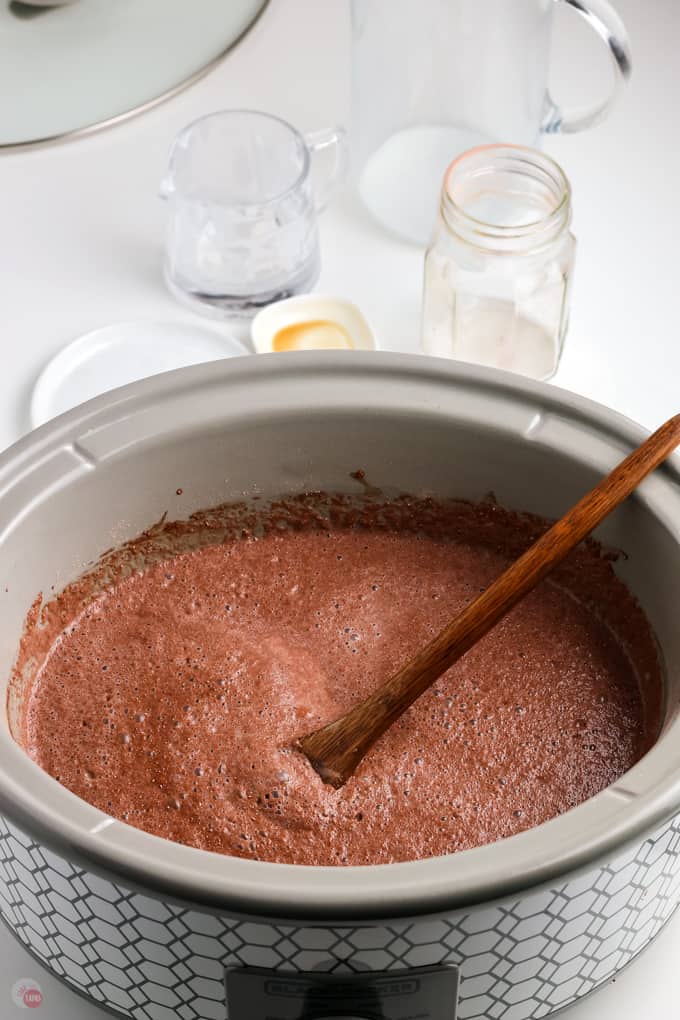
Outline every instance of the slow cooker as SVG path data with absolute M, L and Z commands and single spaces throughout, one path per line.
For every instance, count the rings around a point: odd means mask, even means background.
M 528 1020 L 550 1015 L 606 982 L 648 945 L 672 914 L 680 895 L 680 630 L 676 623 L 680 562 L 680 462 L 676 457 L 656 472 L 596 533 L 607 546 L 624 551 L 615 567 L 647 612 L 658 639 L 666 680 L 665 723 L 654 748 L 619 781 L 592 799 L 544 825 L 485 847 L 428 860 L 369 867 L 313 868 L 234 859 L 171 843 L 128 826 L 78 799 L 32 763 L 10 736 L 19 698 L 10 698 L 0 729 L 0 911 L 7 926 L 38 959 L 71 987 L 123 1017 L 147 1020 L 317 1020 L 323 1017 Z M 386 493 L 404 492 L 479 499 L 491 492 L 506 506 L 555 518 L 644 437 L 641 429 L 616 414 L 574 395 L 498 372 L 403 355 L 327 352 L 237 359 L 182 370 L 134 384 L 92 401 L 29 435 L 0 458 L 0 669 L 6 687 L 29 608 L 39 592 L 45 599 L 79 575 L 106 550 L 135 536 L 166 515 L 174 519 L 226 501 L 273 497 L 309 490 L 357 491 L 350 473 L 359 468 Z

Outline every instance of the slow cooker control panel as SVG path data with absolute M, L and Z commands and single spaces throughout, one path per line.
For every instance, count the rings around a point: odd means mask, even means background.
M 451 966 L 439 966 L 396 971 L 355 973 L 338 975 L 314 972 L 292 973 L 254 968 L 230 969 L 226 975 L 226 985 L 229 1020 L 455 1020 L 458 994 L 458 968 Z

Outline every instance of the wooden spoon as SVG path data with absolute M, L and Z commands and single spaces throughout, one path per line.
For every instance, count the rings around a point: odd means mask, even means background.
M 679 413 L 664 424 L 546 532 L 430 642 L 374 693 L 340 718 L 300 739 L 296 744 L 323 780 L 337 789 L 342 787 L 377 740 L 426 689 L 481 638 L 555 567 L 567 556 L 570 551 L 636 488 L 638 484 L 670 454 L 680 441 L 680 417 Z

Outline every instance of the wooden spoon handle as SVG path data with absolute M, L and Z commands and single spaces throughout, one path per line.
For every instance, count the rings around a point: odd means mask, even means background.
M 670 419 L 622 462 L 546 532 L 430 642 L 382 686 L 343 717 L 300 740 L 298 745 L 325 782 L 338 788 L 344 784 L 368 750 L 400 715 L 443 673 L 483 636 L 617 506 L 634 490 L 641 481 L 668 456 L 680 441 L 680 414 Z

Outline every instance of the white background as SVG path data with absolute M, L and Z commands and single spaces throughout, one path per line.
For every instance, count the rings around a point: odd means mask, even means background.
M 0 379 L 0 450 L 28 429 L 27 403 L 34 380 L 48 357 L 80 333 L 117 320 L 139 318 L 199 321 L 166 294 L 160 271 L 165 208 L 157 195 L 170 140 L 190 119 L 217 108 L 246 106 L 276 112 L 306 131 L 346 120 L 349 41 L 346 0 L 274 0 L 252 32 L 220 66 L 186 92 L 142 116 L 100 134 L 55 147 L 0 155 L 0 317 L 2 352 Z M 680 288 L 677 236 L 680 225 L 680 147 L 677 136 L 680 89 L 680 3 L 676 0 L 617 0 L 633 43 L 634 77 L 623 101 L 606 123 L 589 133 L 550 140 L 546 148 L 561 162 L 572 182 L 578 250 L 570 329 L 557 383 L 609 404 L 651 428 L 680 409 L 680 338 L 675 316 Z M 383 235 L 365 219 L 347 195 L 324 214 L 322 228 L 322 275 L 318 289 L 356 299 L 376 327 L 383 348 L 417 349 L 422 252 Z M 569 1012 L 573 1020 L 666 1020 L 680 1015 L 680 921 L 678 917 L 650 951 L 606 990 Z M 607 87 L 606 59 L 572 11 L 557 12 L 553 84 L 556 97 L 585 102 L 593 92 Z M 0 956 L 0 1016 L 23 1015 L 11 1003 L 8 990 L 17 977 L 35 975 L 49 994 L 36 1016 L 57 1020 L 93 1018 L 95 1011 L 45 977 L 27 957 L 14 950 Z

